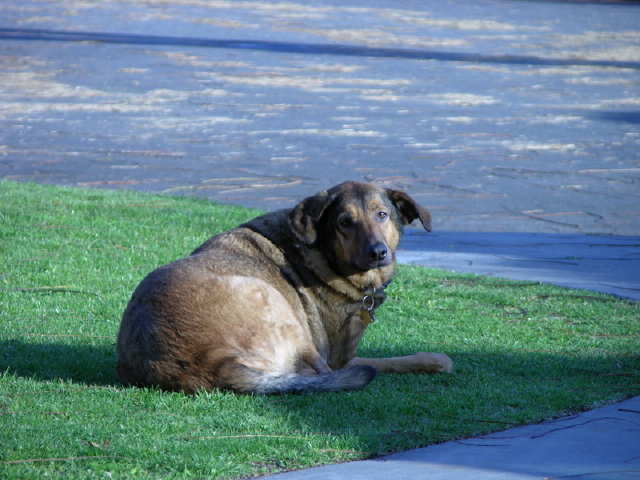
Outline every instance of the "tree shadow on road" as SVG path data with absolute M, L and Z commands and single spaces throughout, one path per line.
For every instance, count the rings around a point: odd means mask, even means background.
M 593 111 L 585 114 L 586 117 L 590 119 L 624 123 L 640 124 L 640 111 Z
M 640 62 L 607 60 L 595 60 L 575 58 L 563 59 L 521 55 L 488 55 L 477 53 L 451 52 L 415 49 L 393 48 L 382 48 L 343 44 L 325 44 L 254 40 L 237 40 L 189 37 L 179 37 L 89 32 L 44 30 L 40 29 L 16 29 L 0 28 L 0 40 L 27 40 L 73 42 L 92 42 L 119 44 L 178 46 L 266 51 L 274 53 L 396 58 L 416 60 L 433 60 L 478 63 L 488 63 L 522 65 L 555 66 L 583 66 L 640 69 Z

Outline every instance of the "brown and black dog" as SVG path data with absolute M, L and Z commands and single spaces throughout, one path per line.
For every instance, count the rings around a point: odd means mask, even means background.
M 360 389 L 368 384 L 377 372 L 452 372 L 452 361 L 445 354 L 423 353 L 402 357 L 374 359 L 356 357 L 356 348 L 377 307 L 384 301 L 384 288 L 391 280 L 395 265 L 395 252 L 404 226 L 419 218 L 426 230 L 430 230 L 431 215 L 405 193 L 363 183 L 347 182 L 306 199 L 292 209 L 268 213 L 234 229 L 211 238 L 189 256 L 153 271 L 137 287 L 123 315 L 118 338 L 118 373 L 123 383 L 189 392 L 218 388 L 250 393 L 318 392 Z

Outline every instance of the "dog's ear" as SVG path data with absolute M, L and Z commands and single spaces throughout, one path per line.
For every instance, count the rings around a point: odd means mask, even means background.
M 333 197 L 327 191 L 323 191 L 315 195 L 307 198 L 293 208 L 289 214 L 289 221 L 292 231 L 299 240 L 305 244 L 310 245 L 314 244 L 317 239 L 317 233 L 316 226 Z
M 419 218 L 425 230 L 431 232 L 431 215 L 429 211 L 418 204 L 407 194 L 405 192 L 389 189 L 386 190 L 388 196 L 398 211 L 404 225 L 407 225 L 413 222 L 417 218 Z

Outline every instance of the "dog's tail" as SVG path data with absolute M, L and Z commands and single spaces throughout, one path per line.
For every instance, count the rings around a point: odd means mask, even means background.
M 303 375 L 292 373 L 277 375 L 271 375 L 251 369 L 252 385 L 246 385 L 238 390 L 260 394 L 306 393 L 317 392 L 332 392 L 354 390 L 360 389 L 367 385 L 377 374 L 375 367 L 365 366 L 354 366 L 332 372 L 315 375 Z

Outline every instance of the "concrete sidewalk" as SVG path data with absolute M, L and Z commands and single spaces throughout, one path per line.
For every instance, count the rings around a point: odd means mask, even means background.
M 370 460 L 333 465 L 270 476 L 275 480 L 414 480 L 418 479 L 443 480 L 628 480 L 640 478 L 640 396 L 621 403 L 535 425 L 520 427 L 480 437 L 450 442 Z
M 549 283 L 561 286 L 610 294 L 640 302 L 640 236 L 630 236 L 530 233 L 435 232 L 428 234 L 418 229 L 407 229 L 398 252 L 398 262 L 419 265 L 453 271 L 521 280 Z

